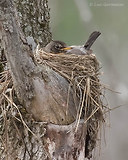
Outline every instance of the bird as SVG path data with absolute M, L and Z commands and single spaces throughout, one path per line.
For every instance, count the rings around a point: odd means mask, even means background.
M 68 46 L 65 42 L 57 40 L 53 40 L 44 47 L 44 51 L 47 53 L 59 54 L 62 53 L 69 55 L 72 54 L 78 55 L 82 55 L 91 54 L 92 52 L 92 50 L 90 49 L 92 45 L 99 36 L 101 33 L 99 31 L 95 31 L 92 33 L 91 34 L 85 44 L 86 45 L 76 46 L 78 45 Z
M 45 46 L 43 50 L 47 53 L 52 53 L 56 54 L 63 53 L 64 51 L 64 53 L 70 48 L 68 48 L 66 43 L 62 41 L 57 40 L 53 40 Z M 64 49 L 66 50 L 63 50 Z

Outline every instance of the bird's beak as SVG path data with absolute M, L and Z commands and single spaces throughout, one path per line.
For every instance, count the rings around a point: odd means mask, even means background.
M 66 51 L 72 49 L 72 47 L 67 47 L 65 48 L 60 49 Z

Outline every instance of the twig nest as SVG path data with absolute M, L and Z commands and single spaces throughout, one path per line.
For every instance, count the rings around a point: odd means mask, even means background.
M 84 123 L 86 124 L 87 128 L 87 132 L 86 139 L 86 143 L 87 145 L 85 149 L 86 151 L 86 155 L 89 159 L 91 157 L 91 153 L 96 144 L 97 137 L 98 131 L 101 125 L 101 122 L 103 122 L 103 103 L 101 100 L 102 91 L 99 77 L 100 73 L 100 68 L 99 63 L 95 55 L 94 54 L 86 55 L 69 55 L 61 53 L 60 54 L 56 54 L 46 53 L 41 48 L 36 56 L 36 58 L 37 62 L 43 64 L 47 65 L 67 79 L 70 83 L 69 84 L 71 88 L 72 86 L 74 97 L 80 98 L 79 99 L 79 104 L 77 109 L 76 124 L 76 131 L 80 121 L 80 119 L 84 119 Z

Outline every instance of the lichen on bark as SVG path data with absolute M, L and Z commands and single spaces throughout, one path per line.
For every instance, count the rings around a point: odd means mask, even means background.
M 48 0 L 37 0 L 39 1 L 31 0 L 14 0 L 18 13 L 18 14 L 20 21 L 21 27 L 27 39 L 29 44 L 32 45 L 33 49 L 37 44 L 40 44 L 41 47 L 43 47 L 48 43 L 50 42 L 52 38 L 52 33 L 51 35 L 49 24 L 50 20 L 50 16 L 49 12 L 50 10 L 48 6 Z

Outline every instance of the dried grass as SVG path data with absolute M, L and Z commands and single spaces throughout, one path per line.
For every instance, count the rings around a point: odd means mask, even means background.
M 15 153 L 20 153 L 18 156 L 23 158 L 24 157 L 29 153 L 30 148 L 26 148 L 27 143 L 30 144 L 31 138 L 32 136 L 32 142 L 34 138 L 35 140 L 35 144 L 39 145 L 40 147 L 43 151 L 41 157 L 43 154 L 44 159 L 49 156 L 43 145 L 41 141 L 41 135 L 37 133 L 40 131 L 43 137 L 43 135 L 45 132 L 45 128 L 44 130 L 45 123 L 37 122 L 34 121 L 31 114 L 28 113 L 25 109 L 20 103 L 15 93 L 12 78 L 8 69 L 6 69 L 6 70 L 0 73 L 0 147 L 0 151 L 1 159 L 18 159 L 14 156 L 17 156 Z M 25 147 L 25 152 L 24 150 Z M 20 152 L 23 151 L 22 153 Z

